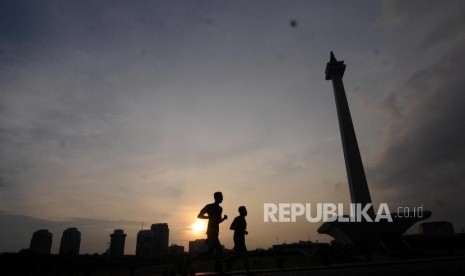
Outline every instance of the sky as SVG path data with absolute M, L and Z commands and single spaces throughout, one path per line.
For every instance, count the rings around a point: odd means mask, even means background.
M 347 65 L 344 82 L 374 206 L 385 201 L 390 208 L 422 206 L 433 213 L 430 221 L 452 221 L 457 232 L 465 229 L 465 179 L 465 128 L 461 118 L 465 118 L 465 1 L 69 1 L 7 1 L 0 1 L 0 252 L 15 252 L 28 247 L 33 231 L 49 228 L 53 235 L 52 253 L 58 252 L 61 235 L 66 228 L 76 227 L 82 232 L 81 253 L 104 253 L 113 229 L 123 228 L 127 234 L 125 254 L 134 254 L 136 233 L 154 223 L 169 223 L 171 243 L 187 246 L 188 241 L 205 237 L 204 231 L 193 231 L 199 209 L 213 201 L 213 192 L 223 191 L 223 213 L 230 218 L 221 225 L 220 239 L 229 249 L 233 244 L 229 225 L 242 204 L 248 208 L 248 249 L 267 248 L 276 243 L 304 240 L 327 241 L 332 239 L 315 231 L 321 224 L 300 220 L 295 223 L 264 223 L 263 203 L 350 203 L 350 199 L 332 84 L 323 78 L 331 49 Z

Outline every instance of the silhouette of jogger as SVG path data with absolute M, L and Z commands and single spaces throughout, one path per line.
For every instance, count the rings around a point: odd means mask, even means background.
M 232 257 L 228 258 L 227 262 L 228 270 L 230 270 L 233 262 L 239 258 L 243 258 L 244 268 L 249 272 L 249 263 L 247 254 L 247 250 L 245 242 L 245 237 L 248 233 L 247 228 L 247 224 L 245 218 L 247 215 L 247 210 L 245 206 L 240 206 L 238 209 L 240 215 L 235 218 L 231 224 L 230 229 L 234 231 L 234 237 L 233 235 L 234 245 L 234 254 Z
M 219 240 L 219 224 L 226 220 L 227 216 L 222 217 L 222 208 L 220 204 L 223 200 L 223 196 L 221 192 L 215 192 L 214 195 L 215 203 L 207 204 L 199 213 L 197 218 L 204 219 L 208 219 L 207 234 L 207 239 L 208 253 L 213 254 L 214 252 L 215 260 L 215 271 L 221 272 L 223 271 L 222 264 L 222 246 Z

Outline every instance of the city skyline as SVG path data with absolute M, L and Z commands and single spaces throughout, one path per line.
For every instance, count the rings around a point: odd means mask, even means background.
M 107 245 L 105 252 L 93 252 L 99 254 L 109 254 L 109 258 L 119 258 L 128 255 L 134 255 L 141 258 L 151 258 L 163 256 L 170 254 L 180 254 L 184 247 L 169 241 L 169 231 L 168 224 L 164 223 L 153 223 L 149 229 L 145 230 L 143 229 L 138 232 L 138 239 L 136 243 L 135 252 L 126 252 L 125 248 L 126 244 L 125 239 L 127 235 L 124 233 L 124 229 L 114 229 L 110 235 L 110 240 Z M 71 253 L 79 256 L 79 249 L 81 241 L 80 236 L 80 231 L 75 227 L 71 227 L 64 230 L 61 237 L 59 252 L 51 252 L 51 246 L 53 243 L 53 236 L 48 229 L 40 229 L 33 232 L 29 247 L 21 250 L 29 250 L 34 254 L 40 255 L 55 254 L 65 255 Z M 202 250 L 196 249 L 194 253 L 197 253 L 206 251 L 206 239 L 197 239 L 194 241 L 188 241 L 189 247 L 188 252 L 190 252 L 191 243 L 201 242 Z M 139 250 L 144 251 L 145 241 L 143 238 L 139 241 L 139 236 L 143 236 L 148 231 L 150 235 L 148 247 L 149 251 L 145 252 L 139 252 Z M 79 240 L 77 241 L 70 239 L 70 232 L 79 233 Z M 78 251 L 70 252 L 70 248 L 77 248 Z M 175 253 L 170 251 L 175 249 Z M 195 231 L 201 231 L 199 229 Z M 204 231 L 203 227 L 201 230 Z
M 142 258 L 149 258 L 158 257 L 170 254 L 177 254 L 186 253 L 195 254 L 204 253 L 208 251 L 207 242 L 205 238 L 188 241 L 187 251 L 182 251 L 185 247 L 176 244 L 172 242 L 167 241 L 167 251 L 160 250 L 160 246 L 153 242 L 153 236 L 159 234 L 160 229 L 154 229 L 154 226 L 160 225 L 168 227 L 167 223 L 153 223 L 150 229 L 145 230 L 143 229 L 138 232 L 138 237 L 145 234 L 148 230 L 151 234 L 149 242 L 149 252 L 139 252 L 139 247 L 143 250 L 145 240 L 141 240 L 141 245 L 137 239 L 135 252 L 127 252 L 125 249 L 125 239 L 127 235 L 124 233 L 124 229 L 115 229 L 110 235 L 110 241 L 105 252 L 93 252 L 99 254 L 109 254 L 109 258 L 118 258 L 129 255 L 133 255 Z M 40 255 L 49 254 L 68 254 L 65 252 L 51 252 L 51 245 L 53 242 L 52 234 L 46 229 L 39 229 L 32 234 L 29 250 L 34 254 Z M 440 221 L 439 222 L 422 223 L 418 225 L 419 229 L 418 234 L 427 237 L 449 237 L 455 235 L 454 226 L 449 222 Z M 60 246 L 63 242 L 68 243 L 62 238 L 71 230 L 80 232 L 74 227 L 70 227 L 63 231 Z M 292 241 L 288 244 L 307 243 L 313 244 L 313 242 L 300 240 L 298 241 Z M 269 248 L 261 248 L 264 249 L 273 248 L 279 244 L 279 240 L 276 244 L 271 244 Z M 158 253 L 154 253 L 153 250 L 158 251 Z M 281 243 L 281 245 L 286 245 L 286 243 Z M 223 248 L 227 249 L 223 244 Z
M 316 233 L 320 223 L 263 223 L 263 204 L 267 202 L 340 202 L 348 204 L 350 199 L 332 89 L 324 79 L 324 71 L 331 49 L 347 66 L 344 81 L 373 203 L 387 202 L 392 206 L 420 206 L 433 211 L 432 220 L 452 221 L 458 232 L 465 227 L 464 202 L 460 199 L 464 191 L 465 131 L 457 121 L 465 115 L 461 105 L 465 100 L 463 70 L 465 64 L 464 3 L 452 1 L 437 2 L 364 1 L 349 3 L 341 1 L 236 1 L 191 3 L 186 1 L 125 3 L 62 2 L 4 1 L 0 10 L 0 174 L 0 224 L 0 252 L 16 252 L 28 246 L 32 232 L 47 228 L 53 234 L 52 252 L 58 252 L 57 238 L 64 229 L 74 226 L 82 232 L 81 254 L 105 251 L 113 229 L 124 229 L 126 236 L 126 252 L 135 252 L 136 237 L 142 223 L 165 222 L 169 224 L 170 242 L 187 247 L 189 241 L 206 238 L 196 218 L 200 209 L 212 200 L 213 192 L 223 191 L 223 213 L 230 217 L 221 225 L 220 240 L 227 247 L 232 247 L 232 234 L 228 227 L 242 204 L 248 208 L 248 248 L 267 248 L 279 239 L 280 243 L 307 240 L 329 241 L 330 237 Z

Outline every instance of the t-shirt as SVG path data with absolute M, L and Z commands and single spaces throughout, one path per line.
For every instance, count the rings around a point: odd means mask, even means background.
M 235 230 L 234 235 L 245 235 L 245 232 L 247 228 L 247 224 L 244 216 L 237 216 L 233 221 L 230 227 L 230 229 Z
M 219 224 L 221 223 L 222 215 L 222 208 L 219 204 L 211 203 L 212 204 L 207 204 L 201 211 L 200 213 L 206 213 L 209 217 L 207 229 L 207 234 L 218 234 L 219 232 Z
M 233 221 L 230 227 L 230 229 L 234 230 L 234 234 L 233 238 L 235 246 L 234 247 L 237 252 L 247 251 L 245 244 L 245 233 L 247 225 L 245 218 L 245 217 L 241 216 L 237 216 Z

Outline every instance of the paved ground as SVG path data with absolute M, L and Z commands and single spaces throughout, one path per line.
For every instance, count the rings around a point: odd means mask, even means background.
M 410 276 L 415 275 L 429 276 L 438 275 L 442 275 L 453 276 L 458 275 L 462 276 L 465 275 L 465 257 L 456 257 L 452 258 L 435 258 L 415 260 L 403 261 L 354 264 L 306 267 L 290 269 L 276 270 L 255 270 L 248 274 L 251 275 L 268 276 L 281 275 L 299 276 L 304 275 L 327 276 L 348 276 L 363 275 L 382 276 L 387 275 L 402 276 L 406 275 Z M 249 275 L 243 271 L 228 272 L 226 275 Z M 215 273 L 199 273 L 195 274 L 207 276 L 212 275 L 218 275 Z

